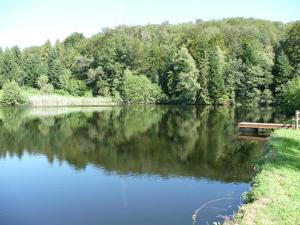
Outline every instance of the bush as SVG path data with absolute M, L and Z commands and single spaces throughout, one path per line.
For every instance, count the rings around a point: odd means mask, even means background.
M 104 80 L 99 80 L 101 81 L 97 81 L 96 85 L 97 95 L 104 96 L 110 96 L 109 87 L 108 83 Z
M 68 83 L 66 85 L 65 89 L 70 95 L 75 96 L 84 96 L 85 92 L 87 91 L 87 87 L 85 82 L 81 80 L 71 79 L 70 79 Z
M 283 110 L 288 114 L 294 114 L 296 110 L 300 110 L 300 77 L 297 77 L 288 83 L 284 91 L 283 96 Z
M 40 90 L 42 94 L 48 94 L 46 95 L 50 94 L 53 94 L 54 93 L 54 89 L 53 85 L 48 83 L 49 84 L 45 84 L 43 87 L 42 86 Z
M 12 81 L 5 84 L 4 83 L 3 90 L 3 94 L 1 100 L 1 104 L 6 105 L 12 106 L 22 104 L 26 103 L 25 98 L 22 93 L 22 91 L 18 84 L 14 81 Z
M 155 103 L 162 97 L 162 93 L 160 88 L 157 84 L 153 84 L 146 76 L 142 75 L 133 75 L 131 71 L 126 69 L 125 74 L 124 97 L 125 102 L 130 103 Z
M 41 75 L 37 80 L 37 86 L 41 89 L 47 84 L 49 79 L 48 80 L 48 76 L 44 75 Z
M 52 84 L 48 83 L 48 76 L 44 75 L 41 75 L 37 80 L 37 85 L 40 89 L 41 94 L 53 94 L 54 92 L 54 88 Z

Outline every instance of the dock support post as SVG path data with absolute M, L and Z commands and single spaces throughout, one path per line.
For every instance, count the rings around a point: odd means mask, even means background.
M 239 128 L 240 131 L 242 135 L 249 136 L 258 136 L 258 128 Z

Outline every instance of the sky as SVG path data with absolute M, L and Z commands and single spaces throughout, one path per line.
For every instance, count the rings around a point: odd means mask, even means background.
M 300 20 L 300 0 L 0 0 L 0 44 L 3 48 L 17 45 L 22 48 L 34 45 L 42 45 L 48 38 L 53 44 L 57 39 L 62 40 L 74 32 L 81 32 L 87 37 L 100 32 L 102 28 L 109 27 L 114 27 L 121 24 L 131 25 L 160 23 L 166 21 L 173 23 L 192 22 L 198 19 L 208 20 L 232 17 L 251 17 L 276 21 L 288 22 Z

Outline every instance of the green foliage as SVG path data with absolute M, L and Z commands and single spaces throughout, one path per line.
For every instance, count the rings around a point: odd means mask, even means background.
M 261 94 L 261 98 L 259 103 L 262 105 L 271 105 L 273 103 L 274 99 L 272 93 L 273 92 L 269 89 L 265 89 Z
M 52 84 L 48 83 L 48 76 L 44 75 L 41 75 L 37 80 L 37 85 L 40 89 L 40 92 L 43 94 L 50 94 L 54 93 L 54 88 Z
M 293 66 L 297 66 L 300 62 L 300 21 L 296 21 L 298 22 L 292 23 L 286 34 L 286 38 L 284 41 L 283 46 L 286 53 L 290 61 Z
M 12 50 L 8 49 L 6 49 L 4 53 L 3 53 L 0 71 L 0 86 L 9 81 L 15 80 L 16 82 L 20 84 L 21 82 L 21 69 L 17 62 L 18 60 L 16 59 L 14 54 Z
M 223 70 L 223 61 L 221 49 L 218 47 L 214 47 L 210 54 L 209 59 L 209 79 L 208 88 L 211 101 L 215 104 L 225 104 L 229 101 L 228 100 L 226 93 L 223 75 L 222 68 Z
M 264 93 L 265 89 L 270 89 L 273 80 L 273 76 L 271 72 L 273 64 L 272 58 L 273 56 L 273 49 L 267 49 L 260 43 L 255 40 L 244 39 L 242 47 L 244 48 L 241 51 L 242 56 L 241 57 L 242 61 L 239 69 L 241 73 L 239 79 L 237 79 L 236 95 L 237 101 L 245 105 L 255 105 L 260 103 L 269 102 L 270 98 L 265 94 L 269 92 Z M 263 99 L 263 97 L 267 97 L 267 99 Z
M 87 86 L 85 82 L 84 81 L 72 78 L 72 74 L 70 70 L 66 69 L 65 70 L 64 69 L 60 78 L 60 84 L 61 90 L 73 96 L 84 96 L 86 91 L 87 91 Z
M 41 75 L 37 80 L 37 85 L 40 89 L 41 88 L 47 84 L 49 79 L 48 80 L 48 76 L 46 75 Z
M 228 97 L 230 102 L 228 103 L 234 104 L 236 100 L 236 90 L 238 86 L 240 80 L 243 76 L 244 75 L 241 68 L 242 68 L 242 63 L 240 59 L 230 59 L 224 66 L 224 81 L 227 94 Z
M 198 82 L 200 87 L 197 93 L 196 98 L 196 103 L 204 105 L 212 103 L 211 102 L 209 96 L 208 87 L 209 69 L 209 59 L 207 55 L 208 54 L 205 54 L 201 62 L 201 64 L 197 81 Z
M 14 81 L 10 81 L 12 82 L 7 82 L 3 87 L 3 94 L 1 98 L 1 104 L 4 105 L 14 106 L 15 105 L 24 104 L 26 101 L 22 93 L 22 91 L 18 84 Z
M 134 75 L 131 71 L 127 69 L 125 73 L 124 94 L 125 102 L 130 103 L 144 103 L 149 104 L 158 102 L 162 96 L 161 90 L 160 89 L 157 85 L 152 83 L 146 76 L 142 75 Z
M 48 41 L 41 46 L 30 47 L 21 51 L 18 47 L 8 48 L 4 51 L 0 49 L 0 88 L 8 81 L 15 80 L 19 85 L 42 89 L 46 84 L 39 86 L 37 82 L 40 76 L 46 75 L 55 92 L 80 96 L 87 92 L 97 96 L 110 96 L 116 99 L 128 99 L 125 95 L 125 70 L 128 69 L 150 80 L 163 95 L 164 102 L 173 102 L 191 104 L 213 104 L 217 105 L 237 103 L 248 105 L 282 103 L 284 85 L 294 77 L 300 76 L 299 30 L 300 22 L 284 24 L 262 20 L 237 18 L 210 21 L 199 21 L 195 23 L 150 25 L 142 26 L 122 26 L 112 29 L 106 29 L 102 32 L 86 39 L 81 33 L 74 33 L 61 42 L 57 41 L 54 46 Z M 48 84 L 46 90 L 52 90 Z
M 175 56 L 172 69 L 168 75 L 168 91 L 170 96 L 175 100 L 183 103 L 187 103 L 192 104 L 196 102 L 196 95 L 200 87 L 200 86 L 197 82 L 199 71 L 197 70 L 195 62 L 185 47 L 182 47 Z
M 84 96 L 85 92 L 87 91 L 87 87 L 85 82 L 80 80 L 72 79 L 70 79 L 67 84 L 65 88 L 65 89 L 70 95 L 75 96 Z
M 44 65 L 40 56 L 36 54 L 30 54 L 24 58 L 22 67 L 23 71 L 23 78 L 22 76 L 23 81 L 22 83 L 30 87 L 32 87 L 36 88 L 37 86 L 37 79 L 42 75 L 46 75 L 47 73 L 47 67 Z
M 295 114 L 293 113 L 297 110 L 300 110 L 300 77 L 296 77 L 286 85 L 283 94 L 283 102 L 282 107 L 285 112 L 289 114 Z
M 63 69 L 61 63 L 58 58 L 57 51 L 54 49 L 52 49 L 49 54 L 48 57 L 48 75 L 49 81 L 53 86 L 55 88 L 60 88 L 60 78 L 62 74 Z
M 294 69 L 293 77 L 300 77 L 300 62 Z
M 75 48 L 83 42 L 85 38 L 84 37 L 82 33 L 76 33 L 76 32 L 72 34 L 66 38 L 63 42 L 64 46 L 69 47 Z
M 291 66 L 289 65 L 289 61 L 286 55 L 283 51 L 280 51 L 278 55 L 276 55 L 275 62 L 273 70 L 274 78 L 274 92 L 276 99 L 278 103 L 281 103 L 282 99 L 283 92 L 287 82 L 293 77 L 292 70 Z
M 109 84 L 106 77 L 102 67 L 100 66 L 95 69 L 89 69 L 88 72 L 88 84 L 93 87 L 93 91 L 94 95 L 107 96 L 111 95 L 110 94 L 109 88 Z
M 43 86 L 40 90 L 42 94 L 47 94 L 47 95 L 55 93 L 54 92 L 54 88 L 52 84 L 47 83 L 47 84 Z

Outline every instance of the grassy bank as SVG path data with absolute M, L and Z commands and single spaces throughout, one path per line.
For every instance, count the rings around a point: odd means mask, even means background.
M 300 131 L 290 130 L 276 130 L 268 143 L 268 151 L 262 163 L 258 166 L 260 171 L 254 179 L 252 191 L 249 193 L 247 197 L 250 203 L 243 206 L 240 211 L 236 216 L 234 220 L 229 222 L 231 224 L 263 224 L 261 225 L 270 224 L 300 224 Z

